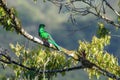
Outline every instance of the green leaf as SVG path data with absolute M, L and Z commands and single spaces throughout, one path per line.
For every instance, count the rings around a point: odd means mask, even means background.
M 105 27 L 103 23 L 101 22 L 99 22 L 98 25 L 97 36 L 100 38 L 104 37 L 102 38 L 106 37 L 105 36 L 110 34 L 110 31 L 106 28 Z
M 46 2 L 46 0 L 43 0 L 43 2 Z
M 100 74 L 96 72 L 96 76 L 98 80 L 99 80 L 100 76 Z
M 118 5 L 120 9 L 120 0 L 119 0 Z
M 37 3 L 37 0 L 34 0 L 34 3 Z
M 11 20 L 9 18 L 7 21 L 8 26 L 10 26 L 11 22 Z
M 118 22 L 120 25 L 120 16 L 118 16 Z

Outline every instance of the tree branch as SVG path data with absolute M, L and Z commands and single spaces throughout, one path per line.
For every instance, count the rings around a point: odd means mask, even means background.
M 3 48 L 0 48 L 0 62 L 2 62 L 6 64 L 13 64 L 28 70 L 34 71 L 41 74 L 44 72 L 45 73 L 54 73 L 63 72 L 70 71 L 74 70 L 88 68 L 86 66 L 82 65 L 69 68 L 61 69 L 47 70 L 40 70 L 36 68 L 31 68 L 26 66 L 19 62 L 17 62 L 11 59 L 11 58 L 8 54 L 7 56 L 8 52 L 7 54 L 8 51 L 5 50 L 7 49 L 3 50 Z M 5 59 L 1 59 L 4 57 L 5 57 Z
M 102 19 L 108 23 L 114 25 L 116 27 L 120 28 L 120 24 L 118 24 L 108 18 L 100 13 L 99 13 L 96 11 L 96 13 L 89 10 L 88 13 L 90 13 L 96 16 L 97 17 L 101 18 Z M 105 2 L 108 7 L 110 7 L 110 9 L 112 9 L 119 17 L 120 14 L 110 6 L 110 4 L 105 0 L 102 1 L 106 1 Z M 90 6 L 96 10 L 96 8 L 96 7 L 92 5 L 87 2 L 86 2 L 83 0 L 82 1 Z
M 75 13 L 75 12 L 80 14 L 83 15 L 92 14 L 99 18 L 103 19 L 103 20 L 112 25 L 116 27 L 120 28 L 120 24 L 116 23 L 115 21 L 111 20 L 107 17 L 103 15 L 102 16 L 102 12 L 98 11 L 99 10 L 94 3 L 93 5 L 92 2 L 95 2 L 95 0 L 68 0 L 70 1 L 64 0 L 59 0 L 61 1 L 57 0 L 47 0 L 57 5 L 61 5 L 66 7 L 69 12 L 74 13 Z M 103 2 L 101 4 L 103 4 L 103 5 L 100 5 L 104 7 L 103 8 L 104 12 L 105 12 L 104 6 L 103 1 L 104 3 L 105 1 L 106 6 L 107 6 L 118 16 L 120 16 L 120 13 L 119 15 L 118 11 L 115 10 L 107 1 L 108 0 L 100 0 Z M 88 5 L 90 7 L 81 8 L 76 7 L 78 8 L 76 8 L 74 4 L 72 4 L 76 2 L 82 2 Z M 89 9 L 93 9 L 91 10 Z M 93 10 L 94 9 L 94 12 Z M 104 14 L 106 13 L 103 13 Z
M 115 74 L 111 73 L 108 71 L 104 69 L 103 69 L 95 64 L 96 63 L 93 63 L 88 60 L 87 61 L 84 57 L 80 57 L 79 55 L 79 60 L 82 64 L 83 65 L 87 67 L 88 68 L 97 70 L 97 71 L 106 76 L 113 79 L 120 80 L 120 77 L 116 76 Z
M 109 4 L 107 0 L 103 0 L 110 9 L 114 11 L 114 14 L 115 12 L 117 16 L 120 16 L 120 14 L 117 12 L 119 11 L 117 11 Z

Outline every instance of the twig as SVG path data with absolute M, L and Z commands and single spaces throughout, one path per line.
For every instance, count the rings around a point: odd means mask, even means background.
M 80 13 L 82 15 L 92 14 L 99 18 L 103 19 L 103 20 L 112 25 L 116 27 L 120 28 L 120 24 L 116 23 L 115 21 L 111 20 L 107 17 L 103 15 L 102 14 L 99 10 L 98 12 L 98 8 L 94 5 L 96 4 L 92 4 L 92 1 L 94 0 L 71 0 L 69 1 L 65 0 L 61 1 L 55 0 L 47 0 L 53 3 L 54 1 L 54 4 L 60 5 L 61 4 L 66 7 L 69 12 L 73 13 L 77 12 L 75 13 Z M 104 7 L 106 3 L 106 7 L 107 6 L 118 16 L 120 16 L 120 13 L 119 15 L 118 11 L 115 10 L 107 1 L 108 0 L 101 0 L 102 2 L 101 4 L 103 5 L 101 5 L 103 9 L 103 13 L 105 13 L 105 8 Z M 88 5 L 89 7 L 89 8 L 88 10 L 86 6 L 86 9 L 78 8 L 75 7 L 73 3 L 78 1 L 78 2 L 82 2 Z M 103 3 L 104 1 L 105 3 L 104 5 Z M 95 11 L 93 11 L 94 8 Z M 90 10 L 91 9 L 93 10 Z
M 45 75 L 46 67 L 49 61 L 50 61 L 48 57 L 47 60 L 44 65 L 43 74 L 43 79 L 45 80 L 46 76 Z
M 103 0 L 109 8 L 115 12 L 117 16 L 120 16 L 120 13 L 119 15 L 118 11 L 115 10 L 107 1 L 108 0 Z

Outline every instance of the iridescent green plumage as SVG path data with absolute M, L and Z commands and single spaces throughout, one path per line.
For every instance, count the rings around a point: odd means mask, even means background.
M 39 27 L 39 31 L 38 29 L 39 35 L 42 39 L 42 40 L 47 41 L 47 42 L 52 44 L 59 50 L 60 50 L 60 46 L 58 46 L 58 45 L 53 39 L 50 34 L 46 31 L 45 31 L 44 27 L 46 26 L 44 24 L 40 24 Z

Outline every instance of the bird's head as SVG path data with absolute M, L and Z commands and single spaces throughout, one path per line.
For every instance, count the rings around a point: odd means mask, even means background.
M 40 23 L 39 28 L 44 28 L 45 26 L 45 24 L 41 24 Z

